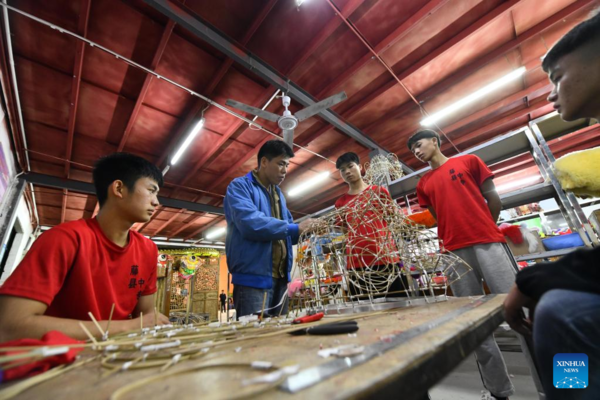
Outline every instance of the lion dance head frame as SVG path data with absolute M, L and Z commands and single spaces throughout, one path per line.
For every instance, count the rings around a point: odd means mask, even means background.
M 457 256 L 444 250 L 435 233 L 407 218 L 399 206 L 390 196 L 385 186 L 403 175 L 403 171 L 395 155 L 377 155 L 365 167 L 366 172 L 364 178 L 369 187 L 346 205 L 316 219 L 315 223 L 300 236 L 297 261 L 292 274 L 296 279 L 296 289 L 291 296 L 291 306 L 324 311 L 328 313 L 340 313 L 375 310 L 445 300 L 448 285 L 459 279 L 472 269 Z

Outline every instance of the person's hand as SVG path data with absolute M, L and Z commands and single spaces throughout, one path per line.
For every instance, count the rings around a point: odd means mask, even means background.
M 513 330 L 525 336 L 531 335 L 532 331 L 532 318 L 535 305 L 535 301 L 523 294 L 519 289 L 516 284 L 514 284 L 507 296 L 504 302 L 504 316 L 506 321 Z M 526 318 L 522 308 L 530 308 L 530 318 Z
M 310 218 L 308 219 L 303 221 L 298 225 L 299 227 L 299 232 L 300 234 L 304 233 L 307 229 L 309 229 L 312 224 L 316 222 L 316 219 Z
M 141 322 L 145 328 L 153 328 L 155 325 L 155 315 L 154 310 L 148 314 L 143 314 L 143 316 L 131 320 L 133 329 L 140 329 Z M 156 316 L 156 325 L 165 325 L 170 323 L 168 317 L 157 311 Z

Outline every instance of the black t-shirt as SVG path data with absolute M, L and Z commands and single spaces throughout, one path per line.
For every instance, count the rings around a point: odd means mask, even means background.
M 221 294 L 220 294 L 219 298 L 220 296 L 220 299 L 221 303 L 225 303 L 227 298 L 227 296 L 223 293 Z
M 557 261 L 553 262 L 540 263 L 530 267 L 525 268 L 517 274 L 516 282 L 519 289 L 522 293 L 538 301 L 544 293 L 553 289 L 565 289 L 577 291 L 590 292 L 600 294 L 600 246 L 593 249 L 578 250 L 565 256 Z

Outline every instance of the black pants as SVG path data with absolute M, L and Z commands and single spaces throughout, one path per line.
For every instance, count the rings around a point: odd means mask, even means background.
M 226 303 L 224 302 L 219 303 L 221 304 L 221 312 L 225 312 L 226 310 Z
M 374 283 L 369 287 L 377 293 L 373 293 L 373 298 L 396 297 L 408 297 L 407 290 L 409 289 L 407 276 L 399 273 L 399 265 L 394 265 L 393 273 L 397 275 L 388 288 L 386 282 L 379 284 Z M 374 273 L 374 275 L 384 271 L 390 271 L 392 266 L 386 265 L 376 265 L 368 268 L 356 269 L 357 274 L 364 274 L 363 280 L 359 280 L 358 277 L 354 276 L 354 272 L 349 272 L 349 291 L 351 296 L 361 296 L 354 299 L 363 300 L 369 298 L 364 288 L 365 282 L 369 282 L 369 271 Z M 363 287 L 362 293 L 360 287 Z

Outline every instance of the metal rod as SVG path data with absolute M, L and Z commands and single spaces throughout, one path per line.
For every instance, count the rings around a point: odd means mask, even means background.
M 580 224 L 581 225 L 591 241 L 595 245 L 600 245 L 598 238 L 594 232 L 585 216 L 581 207 L 575 196 L 572 192 L 568 191 L 566 195 L 568 201 L 573 210 L 574 214 L 578 219 Z M 543 154 L 544 154 L 552 167 L 555 162 L 556 160 L 539 127 L 536 121 L 531 121 L 529 125 L 535 136 L 539 144 Z M 549 175 L 555 175 L 552 168 L 548 172 Z
M 335 4 L 330 0 L 326 0 L 335 12 L 355 35 L 384 67 L 392 76 L 417 106 L 425 116 L 429 116 L 428 112 L 394 72 L 390 66 L 385 62 L 377 51 L 372 47 L 349 19 L 345 17 Z M 459 154 L 461 153 L 458 148 L 438 125 L 434 124 L 439 131 Z M 412 172 L 411 170 L 406 172 Z
M 101 45 L 64 28 L 58 26 L 5 3 L 5 0 L 0 5 L 0 6 L 15 12 L 58 31 L 61 33 L 68 35 L 85 42 L 92 47 L 95 47 L 114 56 L 115 58 L 144 71 L 149 74 L 155 77 L 173 85 L 187 92 L 192 95 L 200 98 L 209 104 L 235 117 L 240 119 L 249 124 L 279 139 L 283 138 L 276 133 L 249 119 L 235 112 L 223 105 L 162 75 L 161 75 L 150 69 Z M 295 146 L 301 149 L 332 163 L 333 161 L 305 147 L 294 143 Z M 11 58 L 11 65 L 14 70 L 14 63 Z M 5 10 L 5 20 L 7 20 L 6 12 Z M 10 36 L 9 31 L 6 35 Z M 16 81 L 14 84 L 16 90 Z
M 275 69 L 234 42 L 184 6 L 167 0 L 145 0 L 145 2 L 180 25 L 228 56 L 243 66 L 299 102 L 305 106 L 313 105 L 317 102 L 310 94 L 286 77 L 278 73 Z M 325 108 L 318 114 L 332 125 L 364 146 L 371 149 L 382 149 L 382 147 L 355 127 L 340 118 L 337 114 Z
M 44 186 L 71 190 L 82 193 L 95 194 L 95 188 L 93 184 L 87 182 L 72 180 L 68 180 L 54 176 L 34 173 L 23 174 L 23 179 L 29 183 Z M 199 212 L 203 212 L 218 215 L 224 215 L 224 211 L 222 207 L 218 207 L 207 204 L 197 203 L 163 196 L 159 196 L 158 200 L 163 206 Z
M 563 215 L 572 230 L 578 232 L 582 240 L 586 246 L 590 247 L 593 245 L 574 212 L 565 193 L 562 188 L 561 184 L 551 170 L 551 167 L 548 160 L 544 155 L 536 139 L 534 134 L 530 128 L 526 126 L 525 131 L 526 136 L 530 143 L 533 156 L 536 163 L 541 170 L 545 170 L 545 176 L 547 176 L 554 188 L 557 196 L 559 206 L 564 209 L 565 213 Z
M 194 273 L 191 278 L 189 282 L 188 298 L 186 310 L 185 321 L 186 326 L 189 322 L 189 316 L 191 307 L 192 297 L 192 292 L 194 287 L 195 275 Z
M 2 0 L 1 6 L 7 7 L 3 10 L 3 15 L 5 27 L 5 35 L 7 46 L 7 53 L 8 53 L 12 84 L 14 88 L 14 95 L 16 100 L 16 104 L 22 139 L 25 149 L 27 149 L 27 142 L 25 134 L 20 97 L 17 83 L 15 66 L 13 52 L 9 19 L 8 18 L 8 13 L 6 9 L 11 7 L 7 5 L 7 0 Z M 31 169 L 29 157 L 26 151 L 25 156 L 27 168 L 29 170 Z M 17 157 L 19 154 L 17 151 Z
M 24 149 L 27 171 L 31 170 L 30 160 L 27 151 L 28 147 L 26 137 L 19 92 L 18 87 L 13 52 L 10 26 L 7 9 L 3 8 L 3 15 L 5 27 L 5 34 L 7 46 L 7 53 L 8 53 L 12 84 L 14 88 L 14 93 L 20 128 Z M 31 199 L 33 212 L 35 216 L 36 222 L 39 226 L 40 222 L 35 195 L 33 192 L 33 184 L 30 188 L 31 192 Z M 1 6 L 9 7 L 6 0 L 2 0 Z M 17 157 L 20 157 L 17 150 Z

